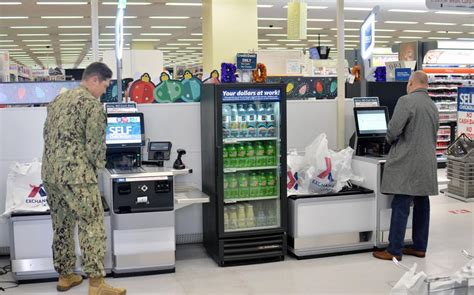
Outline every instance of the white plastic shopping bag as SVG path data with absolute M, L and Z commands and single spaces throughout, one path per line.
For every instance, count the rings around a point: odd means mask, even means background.
M 425 280 L 427 276 L 424 272 L 420 271 L 421 272 L 416 273 L 417 264 L 415 263 L 410 269 L 410 270 L 406 272 L 390 291 L 390 295 L 427 295 L 428 291 L 427 286 Z
M 15 163 L 10 167 L 10 171 L 7 177 L 6 198 L 5 211 L 2 215 L 7 218 L 12 212 L 43 212 L 49 210 L 46 199 L 47 199 L 46 191 L 43 187 L 41 176 L 41 163 L 36 158 L 30 163 Z
M 326 134 L 322 133 L 305 149 L 304 163 L 309 167 L 306 169 L 304 186 L 307 191 L 311 193 L 322 194 L 332 192 L 336 183 L 332 174 L 332 161 L 330 156 Z
M 332 163 L 332 174 L 336 182 L 333 191 L 338 192 L 352 180 L 362 182 L 363 178 L 358 176 L 353 173 L 352 166 L 352 158 L 354 150 L 348 146 L 347 148 L 338 152 L 330 150 L 329 151 Z
M 302 192 L 301 187 L 302 177 L 301 173 L 304 162 L 304 157 L 298 154 L 296 150 L 289 150 L 287 157 L 287 189 L 288 195 L 294 194 L 300 192 Z

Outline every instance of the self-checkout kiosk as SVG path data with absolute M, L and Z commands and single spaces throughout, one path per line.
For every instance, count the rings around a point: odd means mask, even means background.
M 379 248 L 387 247 L 390 226 L 391 212 L 391 203 L 394 195 L 386 195 L 381 192 L 381 185 L 385 163 L 389 149 L 390 148 L 385 139 L 388 127 L 388 111 L 386 107 L 375 106 L 365 107 L 354 107 L 354 115 L 356 131 L 350 140 L 350 145 L 355 151 L 355 155 L 352 162 L 352 168 L 355 174 L 363 178 L 362 182 L 354 181 L 355 184 L 365 187 L 374 191 L 375 195 L 376 223 L 375 246 Z M 412 209 L 411 210 L 406 233 L 405 244 L 411 243 Z

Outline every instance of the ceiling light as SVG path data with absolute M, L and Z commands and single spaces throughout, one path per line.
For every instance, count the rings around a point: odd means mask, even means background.
M 184 29 L 187 27 L 185 26 L 151 26 L 152 29 Z
M 160 41 L 160 39 L 132 39 L 133 42 L 155 42 Z
M 202 41 L 202 39 L 176 39 L 179 41 L 191 41 L 191 42 L 195 41 L 199 42 L 197 41 Z
M 58 2 L 46 1 L 37 1 L 36 4 L 39 5 L 87 5 L 88 3 L 89 2 L 81 1 L 71 1 L 67 2 L 63 1 Z
M 3 20 L 8 19 L 27 19 L 30 17 L 26 16 L 0 16 L 0 19 L 5 19 Z
M 38 34 L 34 33 L 20 33 L 22 34 L 17 34 L 17 36 L 49 36 L 49 34 L 47 33 L 36 33 Z
M 404 9 L 390 9 L 387 11 L 391 12 L 395 12 L 412 13 L 425 13 L 429 11 L 421 10 Z
M 382 40 L 376 40 L 375 43 L 390 43 L 390 41 Z
M 13 2 L 15 1 L 9 1 L 3 2 L 4 1 L 0 2 L 0 5 L 21 5 L 22 3 L 17 1 Z
M 202 6 L 202 3 L 188 3 L 180 2 L 176 3 L 170 2 L 166 2 L 165 5 L 170 6 Z
M 442 14 L 459 15 L 470 15 L 473 13 L 468 12 L 452 11 L 437 11 L 434 13 L 438 14 Z
M 385 39 L 394 38 L 391 36 L 387 36 L 379 35 L 375 35 L 375 38 L 380 38 Z
M 257 18 L 257 20 L 261 20 L 276 21 L 285 21 L 288 19 L 286 18 L 274 18 L 270 17 L 268 18 Z
M 361 29 L 355 28 L 344 28 L 344 31 L 358 31 Z M 335 28 L 331 28 L 332 31 L 336 31 L 339 29 Z
M 432 31 L 424 30 L 403 30 L 403 32 L 414 33 L 428 33 Z
M 285 37 L 288 35 L 286 34 L 266 34 L 266 36 L 270 36 L 281 37 L 279 36 Z
M 257 8 L 272 8 L 273 6 L 274 5 L 266 4 L 259 4 L 258 3 Z
M 312 43 L 321 42 L 326 42 L 324 43 L 328 42 L 332 42 L 332 40 L 326 39 L 322 39 L 320 40 L 307 40 L 307 41 Z
M 88 36 L 91 34 L 89 33 L 62 33 L 57 35 L 61 36 Z
M 187 47 L 186 49 L 201 50 L 202 50 L 202 47 Z
M 201 36 L 204 34 L 200 33 L 191 33 L 191 35 L 196 36 Z
M 397 38 L 404 39 L 423 39 L 423 37 L 413 36 L 400 36 Z
M 457 31 L 438 31 L 435 33 L 446 34 L 463 34 L 463 32 Z
M 61 46 L 69 47 L 70 46 L 83 46 L 86 44 L 76 43 L 68 43 L 64 44 L 61 44 Z
M 258 42 L 266 42 L 270 41 L 270 39 L 258 39 Z
M 86 42 L 90 40 L 86 39 L 61 39 L 58 41 L 63 42 Z
M 452 38 L 446 37 L 428 37 L 428 39 L 433 40 L 449 40 Z
M 102 19 L 114 19 L 117 17 L 115 16 L 100 16 L 97 18 Z M 124 19 L 135 19 L 138 17 L 136 16 L 124 16 Z
M 194 52 L 194 50 L 178 50 L 175 52 L 184 53 Z
M 470 41 L 474 41 L 474 38 L 457 38 L 457 40 Z
M 42 19 L 82 19 L 85 17 L 83 16 L 41 16 Z
M 302 40 L 298 40 L 284 39 L 279 39 L 275 41 L 282 42 L 302 42 Z
M 58 26 L 58 28 L 63 29 L 81 29 L 79 28 L 83 29 L 81 28 L 87 29 L 92 27 L 90 26 Z
M 345 43 L 359 43 L 359 40 L 345 40 Z
M 260 43 L 259 46 L 276 46 L 280 45 L 276 43 L 269 43 L 263 44 L 265 43 Z
M 307 9 L 326 9 L 329 7 L 325 6 L 307 6 Z M 285 9 L 289 7 L 286 5 L 282 7 L 285 8 Z
M 394 32 L 397 30 L 393 29 L 375 29 L 376 33 L 377 31 L 380 32 Z
M 115 33 L 100 33 L 100 35 L 105 36 L 115 36 Z M 132 33 L 123 33 L 124 36 L 128 36 L 133 34 Z M 116 39 L 112 39 L 110 40 L 114 40 Z
M 457 24 L 453 23 L 447 23 L 431 22 L 427 22 L 423 24 L 428 25 L 433 25 L 448 26 L 453 26 Z
M 192 44 L 188 43 L 168 43 L 165 45 L 169 46 L 167 45 L 172 46 L 189 46 Z
M 15 29 L 45 29 L 49 27 L 45 26 L 13 26 L 10 28 Z
M 28 44 L 25 46 L 30 47 L 46 47 L 44 48 L 49 47 L 47 48 L 51 47 L 51 45 L 43 44 Z
M 173 34 L 169 33 L 142 33 L 139 35 L 146 36 L 170 36 Z
M 0 40 L 0 43 L 3 43 L 1 42 L 5 43 L 14 42 L 14 40 Z
M 18 47 L 18 45 L 14 44 L 0 44 L 0 47 Z
M 474 24 L 462 24 L 462 26 L 474 26 Z
M 390 24 L 418 24 L 418 22 L 408 21 L 386 21 L 383 23 Z
M 282 27 L 258 27 L 258 29 L 265 30 L 265 29 L 270 30 L 279 30 L 284 28 Z
M 175 49 L 179 49 L 179 47 L 161 47 L 158 49 L 167 49 L 171 50 Z
M 126 4 L 131 6 L 134 5 L 141 6 L 153 4 L 149 2 L 133 2 L 127 1 L 127 3 Z M 102 5 L 113 5 L 117 6 L 118 4 L 118 2 L 102 2 Z
M 140 29 L 143 27 L 141 26 L 123 26 L 124 29 Z M 116 27 L 114 26 L 106 26 L 106 28 L 113 29 Z
M 307 29 L 308 31 L 311 30 L 323 30 L 323 28 L 312 28 L 308 27 Z
M 188 19 L 191 17 L 187 16 L 151 16 L 148 18 L 153 19 Z
M 351 7 L 344 7 L 344 10 L 353 11 L 372 11 L 372 8 L 367 8 Z
M 348 20 L 344 20 L 344 22 L 351 23 L 361 23 L 365 22 L 363 20 L 359 20 L 347 19 Z
M 99 42 L 115 42 L 115 39 L 111 38 L 112 39 L 99 39 Z
M 307 21 L 312 22 L 330 22 L 335 20 L 333 19 L 307 19 Z

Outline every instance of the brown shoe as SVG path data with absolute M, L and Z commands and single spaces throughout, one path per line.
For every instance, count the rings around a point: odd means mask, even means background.
M 83 279 L 82 276 L 75 274 L 70 274 L 68 275 L 60 275 L 57 286 L 57 291 L 64 292 L 62 291 L 67 291 L 73 287 L 78 285 L 82 283 Z
M 403 254 L 408 255 L 414 256 L 420 258 L 424 258 L 426 253 L 426 252 L 416 250 L 412 248 L 408 248 L 408 247 L 403 249 Z
M 126 293 L 126 289 L 122 288 L 115 288 L 107 284 L 106 283 L 103 277 L 99 277 L 97 278 L 89 278 L 89 289 L 88 294 L 91 295 L 125 295 Z
M 393 256 L 394 257 L 399 261 L 403 260 L 401 256 L 395 256 L 390 253 L 389 252 L 385 250 L 386 251 L 374 251 L 373 254 L 374 257 L 379 259 L 386 260 L 392 260 Z

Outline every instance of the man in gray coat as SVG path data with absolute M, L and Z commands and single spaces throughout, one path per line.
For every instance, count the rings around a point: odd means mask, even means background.
M 392 145 L 384 168 L 381 189 L 381 193 L 394 195 L 392 203 L 392 211 L 389 238 L 389 245 L 386 251 L 374 251 L 373 256 L 380 259 L 391 260 L 393 256 L 400 260 L 403 254 L 424 258 L 428 241 L 430 208 L 429 195 L 438 195 L 436 148 L 437 136 L 439 124 L 439 117 L 437 108 L 427 93 L 428 83 L 427 75 L 421 71 L 416 71 L 411 76 L 407 85 L 407 94 L 398 100 L 393 116 L 389 123 L 386 137 L 386 141 Z M 414 206 L 413 211 L 413 247 L 404 249 L 404 240 L 407 222 L 410 211 L 410 206 L 413 201 Z

